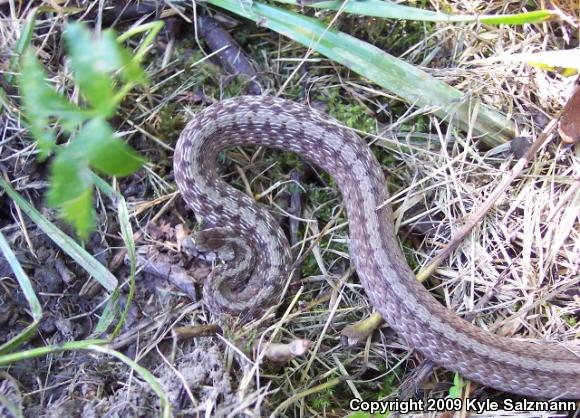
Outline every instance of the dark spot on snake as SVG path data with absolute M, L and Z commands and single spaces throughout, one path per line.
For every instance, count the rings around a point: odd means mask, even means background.
M 278 129 L 278 133 L 286 138 L 287 138 L 288 132 L 288 130 L 286 122 L 282 122 L 279 127 Z
M 337 149 L 333 149 L 331 152 L 331 157 L 336 161 L 338 161 L 342 155 L 341 150 Z
M 353 172 L 352 171 L 354 167 L 354 164 L 349 162 L 344 162 L 343 165 L 344 169 L 349 172 Z

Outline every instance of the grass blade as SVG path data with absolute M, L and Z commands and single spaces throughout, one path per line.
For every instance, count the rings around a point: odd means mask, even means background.
M 519 25 L 537 23 L 543 22 L 554 18 L 558 16 L 556 12 L 548 10 L 541 10 L 510 15 L 466 15 L 450 14 L 421 9 L 383 0 L 373 0 L 357 1 L 350 0 L 346 2 L 339 0 L 317 2 L 301 4 L 296 0 L 274 0 L 280 3 L 289 4 L 301 7 L 303 6 L 336 11 L 341 10 L 345 13 L 393 19 L 439 22 L 457 23 L 466 22 L 479 22 L 487 24 L 504 24 Z
M 161 418 L 171 418 L 171 405 L 162 385 L 157 380 L 151 372 L 120 352 L 116 351 L 104 346 L 98 345 L 91 345 L 86 348 L 88 349 L 113 356 L 125 363 L 141 376 L 141 377 L 157 395 L 159 397 L 161 413 Z
M 60 248 L 80 265 L 106 289 L 111 292 L 116 288 L 118 283 L 116 277 L 105 267 L 71 238 L 49 221 L 25 199 L 13 189 L 11 185 L 4 179 L 0 177 L 0 186 L 22 211 Z
M 74 341 L 52 346 L 48 346 L 22 351 L 16 353 L 0 356 L 0 367 L 9 365 L 16 362 L 56 353 L 67 351 L 90 350 L 113 356 L 125 363 L 141 376 L 159 397 L 163 418 L 171 418 L 171 408 L 167 396 L 162 387 L 154 376 L 148 370 L 141 366 L 131 359 L 119 352 L 102 345 L 107 342 L 104 340 L 84 340 L 82 341 Z
M 522 53 L 496 56 L 475 61 L 473 63 L 491 64 L 495 62 L 503 62 L 507 63 L 520 62 L 524 62 L 532 66 L 552 71 L 562 69 L 571 70 L 571 75 L 580 72 L 580 49 L 576 48 L 575 49 L 555 50 L 530 53 Z
M 209 3 L 250 19 L 314 50 L 332 60 L 342 64 L 379 85 L 386 90 L 398 96 L 411 105 L 429 109 L 448 123 L 457 123 L 460 128 L 484 136 L 482 140 L 492 147 L 506 142 L 514 136 L 514 127 L 512 122 L 499 112 L 479 104 L 477 100 L 471 99 L 464 93 L 435 78 L 413 66 L 388 54 L 376 47 L 342 32 L 327 27 L 320 21 L 277 7 L 255 2 L 252 7 L 243 7 L 238 0 L 208 0 Z M 477 109 L 477 118 L 473 117 L 473 109 Z
M 28 48 L 30 44 L 36 23 L 36 14 L 37 10 L 35 8 L 30 14 L 26 23 L 23 28 L 19 37 L 16 43 L 14 50 L 15 55 L 10 61 L 9 68 L 9 72 L 6 76 L 6 81 L 10 84 L 12 84 L 14 77 L 14 73 L 18 70 L 20 59 L 23 54 Z
M 127 316 L 134 296 L 136 283 L 135 280 L 137 261 L 136 256 L 136 250 L 133 232 L 125 199 L 122 195 L 116 191 L 106 182 L 96 175 L 93 174 L 93 180 L 98 189 L 109 197 L 117 205 L 117 213 L 122 237 L 127 251 L 127 255 L 130 261 L 130 275 L 129 279 L 130 285 L 125 304 L 125 308 L 121 315 L 120 319 L 111 335 L 112 338 L 119 334 Z M 118 292 L 115 291 L 109 305 L 108 304 L 94 333 L 104 331 L 113 320 L 118 310 Z
M 0 346 L 0 355 L 10 352 L 27 341 L 35 334 L 42 316 L 42 307 L 35 293 L 29 278 L 23 269 L 3 234 L 0 231 L 0 251 L 10 266 L 15 275 L 21 289 L 28 303 L 34 321 L 15 337 Z

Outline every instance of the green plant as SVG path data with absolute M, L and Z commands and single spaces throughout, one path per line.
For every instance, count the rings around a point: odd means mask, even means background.
M 105 288 L 112 293 L 91 336 L 87 339 L 14 351 L 36 334 L 43 312 L 31 282 L 2 233 L 0 233 L 0 253 L 12 268 L 29 306 L 34 321 L 7 342 L 0 346 L 0 370 L 14 363 L 61 352 L 85 350 L 109 355 L 124 363 L 140 376 L 159 397 L 160 417 L 171 417 L 171 405 L 163 388 L 149 371 L 121 353 L 105 346 L 110 340 L 91 338 L 105 333 L 116 318 L 120 318 L 109 338 L 118 335 L 127 315 L 134 294 L 136 265 L 135 243 L 126 205 L 123 197 L 92 171 L 113 175 L 126 175 L 139 168 L 145 160 L 122 141 L 116 138 L 106 119 L 112 116 L 123 97 L 137 84 L 145 82 L 145 76 L 138 63 L 162 26 L 161 21 L 134 27 L 117 39 L 111 31 L 104 32 L 99 40 L 93 40 L 87 28 L 80 24 L 69 25 L 65 36 L 76 81 L 86 105 L 80 107 L 56 92 L 45 79 L 45 73 L 31 51 L 24 52 L 28 47 L 35 20 L 33 13 L 17 45 L 16 56 L 22 55 L 22 70 L 19 82 L 27 125 L 37 141 L 40 160 L 56 155 L 51 165 L 51 178 L 48 199 L 63 211 L 64 217 L 75 226 L 79 236 L 86 237 L 93 223 L 91 201 L 86 195 L 92 196 L 93 184 L 116 205 L 121 234 L 130 260 L 129 291 L 122 313 L 119 301 L 119 283 L 115 276 L 94 257 L 47 219 L 13 188 L 9 182 L 0 177 L 0 189 L 65 253 L 71 257 Z M 139 32 L 149 32 L 133 57 L 119 43 Z M 9 409 L 16 416 L 23 416 L 20 406 Z M 57 138 L 68 137 L 67 145 L 57 145 Z M 0 396 L 0 406 L 9 407 L 5 397 Z M 110 77 L 114 72 L 122 82 L 117 83 Z
M 82 96 L 82 107 L 56 92 L 46 80 L 45 73 L 31 49 L 24 53 L 19 83 L 27 125 L 38 145 L 40 161 L 54 154 L 50 167 L 50 179 L 47 200 L 49 206 L 58 208 L 62 217 L 72 225 L 80 238 L 85 239 L 94 228 L 95 218 L 92 202 L 94 184 L 92 171 L 113 176 L 125 176 L 133 173 L 141 167 L 145 159 L 124 142 L 116 137 L 107 119 L 113 116 L 119 104 L 132 88 L 146 81 L 146 76 L 139 64 L 147 46 L 161 27 L 161 22 L 155 22 L 155 26 L 149 27 L 141 26 L 140 30 L 152 30 L 141 48 L 133 57 L 111 30 L 103 31 L 98 38 L 93 37 L 85 25 L 80 23 L 70 24 L 64 34 L 75 82 Z M 58 145 L 57 138 L 67 138 L 66 145 Z M 124 40 L 132 34 L 123 34 Z
M 461 398 L 463 390 L 465 386 L 465 382 L 459 374 L 455 373 L 454 379 L 453 381 L 453 385 L 449 390 L 449 397 L 455 399 Z
M 521 25 L 535 23 L 540 23 L 557 17 L 557 12 L 549 10 L 539 10 L 508 15 L 503 14 L 493 15 L 477 15 L 455 14 L 440 12 L 435 12 L 415 7 L 408 6 L 391 1 L 385 0 L 367 0 L 360 2 L 343 2 L 339 0 L 318 1 L 303 3 L 296 0 L 274 0 L 279 3 L 304 6 L 319 9 L 333 10 L 336 11 L 341 10 L 346 13 L 367 16 L 371 16 L 388 19 L 415 20 L 419 21 L 459 23 L 460 22 L 480 22 L 484 24 L 495 25 L 502 24 Z

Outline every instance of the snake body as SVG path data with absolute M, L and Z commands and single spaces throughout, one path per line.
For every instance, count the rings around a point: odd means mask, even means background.
M 413 347 L 435 363 L 480 383 L 503 391 L 544 398 L 580 399 L 580 355 L 565 346 L 512 339 L 491 334 L 458 317 L 439 303 L 417 280 L 405 260 L 395 238 L 391 210 L 388 205 L 381 206 L 388 198 L 385 179 L 381 167 L 369 148 L 357 135 L 340 126 L 326 115 L 291 101 L 266 97 L 238 97 L 215 104 L 198 113 L 182 132 L 175 151 L 174 166 L 176 183 L 185 201 L 212 228 L 200 233 L 200 246 L 207 250 L 229 244 L 232 253 L 237 251 L 244 240 L 258 256 L 256 261 L 240 267 L 217 266 L 204 289 L 204 297 L 214 313 L 239 313 L 270 305 L 279 301 L 291 260 L 288 242 L 283 232 L 268 210 L 243 193 L 226 184 L 219 176 L 217 165 L 218 153 L 229 146 L 258 145 L 298 153 L 332 175 L 340 189 L 349 219 L 349 242 L 351 257 L 370 302 L 392 328 Z M 229 277 L 240 272 L 251 275 L 243 279 Z

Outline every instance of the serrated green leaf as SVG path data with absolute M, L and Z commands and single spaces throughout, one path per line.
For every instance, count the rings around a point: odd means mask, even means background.
M 89 233 L 95 229 L 95 220 L 94 210 L 92 206 L 93 187 L 89 187 L 75 198 L 64 202 L 60 205 L 61 209 L 61 216 L 74 227 L 76 232 L 80 238 L 84 240 L 88 238 Z
M 109 175 L 118 176 L 125 176 L 133 173 L 141 167 L 145 160 L 135 151 L 122 140 L 114 138 L 113 131 L 107 122 L 102 119 L 94 119 L 85 125 L 75 140 L 75 147 L 82 147 L 84 155 L 91 166 L 101 172 Z
M 46 75 L 32 52 L 27 52 L 24 57 L 23 62 L 22 73 L 20 77 L 20 85 L 26 110 L 31 118 L 37 116 L 44 117 L 55 116 L 72 125 L 77 125 L 83 122 L 87 117 L 86 113 L 81 109 L 71 103 L 63 97 L 57 94 L 49 85 L 46 81 Z
M 60 208 L 62 217 L 68 222 L 73 225 L 79 237 L 85 239 L 94 228 L 94 211 L 92 207 L 93 184 L 91 167 L 110 175 L 122 176 L 130 174 L 137 170 L 143 163 L 144 159 L 121 140 L 114 138 L 112 129 L 104 119 L 97 118 L 90 121 L 83 126 L 74 140 L 65 148 L 61 149 L 51 166 L 51 175 L 50 186 L 47 196 L 47 203 L 51 206 Z
M 96 40 L 92 39 L 90 32 L 84 24 L 74 23 L 68 26 L 65 36 L 76 81 L 78 82 L 82 92 L 88 101 L 95 109 L 101 117 L 106 118 L 112 115 L 116 106 L 114 82 L 111 73 L 120 69 L 120 76 L 124 81 L 136 84 L 146 82 L 146 77 L 138 62 L 132 58 L 131 54 L 118 43 L 115 33 L 111 30 L 103 31 L 100 38 Z
M 81 239 L 85 239 L 94 228 L 94 215 L 92 205 L 93 186 L 90 169 L 82 148 L 73 143 L 68 147 L 60 151 L 51 166 L 51 177 L 50 186 L 47 196 L 47 202 L 50 206 L 59 208 L 61 216 L 74 227 L 76 232 Z
M 122 64 L 120 57 L 114 46 L 108 49 L 104 46 L 107 44 L 105 33 L 101 40 L 92 40 L 90 32 L 83 23 L 71 23 L 64 34 L 75 79 L 78 83 L 82 93 L 102 118 L 112 116 L 115 105 L 113 100 L 114 94 L 113 80 L 110 73 L 115 70 L 120 68 Z
M 109 33 L 112 38 L 109 42 L 115 45 L 121 58 L 123 65 L 121 72 L 121 76 L 124 81 L 129 82 L 136 84 L 143 84 L 147 82 L 147 78 L 146 74 L 139 64 L 137 60 L 133 59 L 131 52 L 119 45 L 114 37 L 113 33 Z
M 46 127 L 38 126 L 29 124 L 28 127 L 33 137 L 37 140 L 37 144 L 39 152 L 39 156 L 38 157 L 40 161 L 44 161 L 52 152 L 55 142 L 55 134 L 53 129 Z
M 31 133 L 38 142 L 41 153 L 41 158 L 48 156 L 52 151 L 55 145 L 54 140 L 54 132 L 49 126 L 49 117 L 53 116 L 58 118 L 70 129 L 82 123 L 88 117 L 83 110 L 75 106 L 54 91 L 46 81 L 46 77 L 44 72 L 33 53 L 29 51 L 23 57 L 21 76 L 19 78 L 19 85 L 25 112 Z
M 145 160 L 122 140 L 112 138 L 108 141 L 104 141 L 98 144 L 99 151 L 92 155 L 90 159 L 91 166 L 101 172 L 106 174 L 120 177 L 130 175 L 139 169 L 143 164 Z
M 51 183 L 47 198 L 47 203 L 53 207 L 59 207 L 64 201 L 72 200 L 76 198 L 92 186 L 92 182 L 91 175 L 86 158 L 82 149 L 73 143 L 66 148 L 62 149 L 54 160 L 51 166 Z

